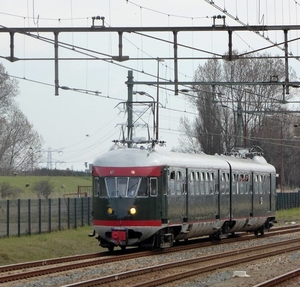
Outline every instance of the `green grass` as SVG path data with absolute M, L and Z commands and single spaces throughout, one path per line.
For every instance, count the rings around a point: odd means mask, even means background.
M 37 260 L 40 260 L 65 256 L 70 256 L 80 254 L 105 251 L 107 250 L 100 247 L 95 237 L 89 238 L 88 234 L 92 232 L 92 227 L 88 226 L 78 228 L 75 230 L 67 230 L 50 233 L 46 233 L 28 236 L 0 238 L 0 265 L 5 265 Z M 298 224 L 300 217 L 300 208 L 294 208 L 296 209 L 284 210 L 276 212 L 276 217 L 279 223 L 274 226 L 286 225 L 286 224 L 294 221 Z
M 282 225 L 289 224 L 292 222 L 296 222 L 298 225 L 300 222 L 300 208 L 292 208 L 294 209 L 285 210 L 281 210 L 276 212 L 276 218 L 278 222 L 278 225 Z
M 3 182 L 9 182 L 12 186 L 17 187 L 22 189 L 23 191 L 18 198 L 23 199 L 32 198 L 37 198 L 37 196 L 32 187 L 33 187 L 36 182 L 50 179 L 50 182 L 54 182 L 54 191 L 49 198 L 63 198 L 64 195 L 70 193 L 76 193 L 78 190 L 78 186 L 92 186 L 92 178 L 87 176 L 83 177 L 75 176 L 17 176 L 0 176 L 0 184 Z M 30 185 L 27 188 L 26 185 Z
M 16 263 L 54 258 L 73 255 L 105 251 L 108 249 L 102 249 L 99 245 L 95 237 L 88 237 L 88 234 L 92 232 L 92 227 L 86 226 L 73 230 L 58 231 L 56 232 L 39 234 L 28 236 L 0 238 L 0 265 L 16 264 Z

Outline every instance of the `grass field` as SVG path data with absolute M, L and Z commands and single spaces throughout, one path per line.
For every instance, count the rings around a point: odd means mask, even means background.
M 108 249 L 103 249 L 98 245 L 98 241 L 93 237 L 91 238 L 87 235 L 92 232 L 92 227 L 86 226 L 85 227 L 81 227 L 75 230 L 67 230 L 50 233 L 40 234 L 28 236 L 0 238 L 0 265 L 5 265 L 37 260 L 40 260 L 65 256 L 70 256 L 80 254 L 105 251 Z M 275 214 L 278 221 L 277 226 L 300 222 L 300 209 L 296 208 L 288 210 L 279 211 Z
M 36 194 L 32 188 L 35 183 L 39 181 L 51 179 L 49 181 L 54 183 L 54 191 L 49 198 L 63 198 L 64 194 L 77 192 L 79 186 L 92 186 L 92 178 L 88 176 L 84 177 L 74 176 L 17 176 L 0 176 L 0 184 L 3 182 L 7 182 L 11 184 L 11 186 L 17 187 L 22 189 L 23 191 L 18 198 L 23 199 L 32 198 L 37 198 Z

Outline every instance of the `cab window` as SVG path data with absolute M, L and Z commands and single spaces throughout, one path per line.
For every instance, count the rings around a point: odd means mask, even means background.
M 157 183 L 157 178 L 150 178 L 150 195 L 153 196 L 157 196 L 157 191 L 158 193 L 157 188 L 158 188 Z
M 141 178 L 140 185 L 138 191 L 137 196 L 142 196 L 140 197 L 147 196 L 148 196 L 148 181 L 146 177 L 142 177 L 144 178 Z
M 94 180 L 94 187 L 93 185 L 94 192 L 94 196 L 102 197 L 106 197 L 107 195 L 107 190 L 105 185 L 104 180 L 103 178 L 95 177 Z

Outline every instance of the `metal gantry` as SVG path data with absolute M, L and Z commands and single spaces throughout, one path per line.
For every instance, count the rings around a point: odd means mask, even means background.
M 55 95 L 59 95 L 59 61 L 63 59 L 66 60 L 81 60 L 85 59 L 113 61 L 146 60 L 171 59 L 163 55 L 159 55 L 155 58 L 137 58 L 127 55 L 123 55 L 123 34 L 128 33 L 137 34 L 146 37 L 150 37 L 145 33 L 154 32 L 168 32 L 173 34 L 173 41 L 169 41 L 157 38 L 151 37 L 155 40 L 166 42 L 173 46 L 173 55 L 172 59 L 174 63 L 174 77 L 173 81 L 163 82 L 158 81 L 154 82 L 150 81 L 136 82 L 136 84 L 155 85 L 173 85 L 175 95 L 178 95 L 178 85 L 185 85 L 183 84 L 193 85 L 283 85 L 288 95 L 290 85 L 300 85 L 300 82 L 289 82 L 289 66 L 288 59 L 293 58 L 299 60 L 299 55 L 292 55 L 288 53 L 288 43 L 292 41 L 298 41 L 300 38 L 288 40 L 288 32 L 294 30 L 300 30 L 300 25 L 258 25 L 236 26 L 226 26 L 224 21 L 219 25 L 214 21 L 212 26 L 154 27 L 105 27 L 103 19 L 94 17 L 91 27 L 22 27 L 8 27 L 0 26 L 0 33 L 9 33 L 10 37 L 10 55 L 3 57 L 12 62 L 20 60 L 38 60 L 35 58 L 23 58 L 15 57 L 14 48 L 14 37 L 17 33 L 53 44 L 54 48 L 54 58 L 49 59 L 54 61 L 55 69 L 54 81 L 55 87 Z M 237 55 L 233 54 L 233 41 L 232 36 L 233 32 L 242 31 L 260 32 L 273 31 L 283 31 L 284 39 L 283 43 L 274 44 L 273 47 L 284 45 L 283 56 L 277 56 L 285 59 L 285 82 L 279 82 L 212 82 L 181 82 L 178 78 L 178 64 L 179 60 L 189 60 L 200 59 L 195 57 L 184 58 L 178 56 L 178 48 L 183 47 L 197 51 L 201 50 L 178 43 L 178 34 L 186 32 L 227 32 L 228 36 L 228 53 L 224 55 L 213 54 L 214 59 L 233 61 L 241 57 L 245 57 L 245 54 Z M 65 59 L 66 58 L 59 58 L 59 45 L 70 46 L 74 45 L 59 42 L 59 34 L 64 33 L 118 33 L 118 55 L 107 55 L 103 53 L 98 53 L 106 57 L 93 57 Z M 53 33 L 54 40 L 40 36 L 44 33 Z M 102 20 L 102 25 L 98 26 L 95 25 L 95 20 Z M 208 59 L 212 57 L 202 58 L 201 59 Z M 246 54 L 254 53 L 254 51 Z M 220 17 L 221 20 L 225 18 Z

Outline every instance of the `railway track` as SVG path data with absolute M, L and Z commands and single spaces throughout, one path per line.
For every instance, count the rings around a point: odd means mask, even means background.
M 51 274 L 59 272 L 64 272 L 71 270 L 110 263 L 148 256 L 171 253 L 169 252 L 179 252 L 185 250 L 203 247 L 211 246 L 215 244 L 229 244 L 232 242 L 236 242 L 244 240 L 250 240 L 254 238 L 262 238 L 261 236 L 255 237 L 252 235 L 242 234 L 240 237 L 228 239 L 217 243 L 207 242 L 201 242 L 199 245 L 199 240 L 188 245 L 178 245 L 173 248 L 158 252 L 149 251 L 139 252 L 135 249 L 128 249 L 125 255 L 115 251 L 114 255 L 112 255 L 107 252 L 83 255 L 38 261 L 5 266 L 0 267 L 0 283 L 19 281 L 24 279 Z M 269 233 L 265 234 L 263 238 L 273 236 L 280 234 L 290 233 L 300 231 L 299 225 L 287 228 L 278 228 Z M 80 286 L 91 286 L 89 285 L 77 285 Z M 119 279 L 122 275 L 117 275 Z M 155 269 L 152 265 L 151 270 Z
M 156 286 L 180 280 L 208 272 L 235 265 L 285 253 L 299 250 L 300 245 L 299 238 L 276 243 L 271 245 L 269 244 L 248 248 L 242 249 L 236 251 L 224 252 L 217 254 L 179 261 L 159 265 L 126 272 L 119 273 L 104 277 L 66 285 L 63 287 L 70 287 L 97 286 L 105 284 L 113 284 L 114 287 L 123 286 L 141 287 L 152 286 Z
M 296 278 L 298 283 L 300 276 L 300 268 L 293 270 L 284 274 L 282 274 L 271 279 L 261 283 L 254 286 L 252 287 L 263 287 L 282 286 L 291 286 L 292 282 L 294 282 Z M 296 283 L 298 284 L 294 286 L 298 286 L 300 284 Z

